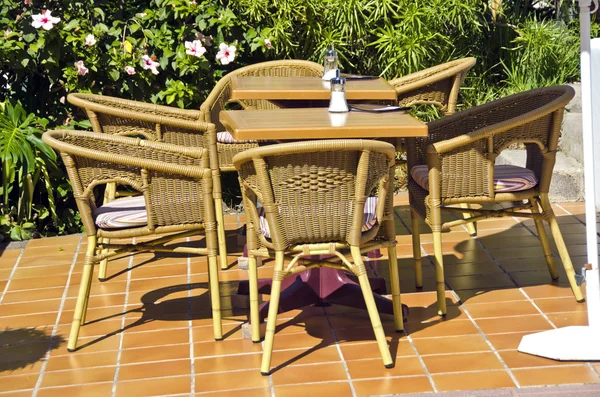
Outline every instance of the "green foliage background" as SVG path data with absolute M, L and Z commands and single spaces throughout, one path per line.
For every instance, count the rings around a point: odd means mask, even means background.
M 85 127 L 84 115 L 64 101 L 69 92 L 91 92 L 196 109 L 223 74 L 247 64 L 273 59 L 292 58 L 320 61 L 324 49 L 333 43 L 340 53 L 342 70 L 353 73 L 379 74 L 386 78 L 393 78 L 457 58 L 473 56 L 479 61 L 465 82 L 460 101 L 463 107 L 477 105 L 507 94 L 541 86 L 578 81 L 579 57 L 578 9 L 573 1 L 501 0 L 293 0 L 98 0 L 73 1 L 63 0 L 0 0 L 0 100 L 6 103 L 0 110 L 6 114 L 8 102 L 35 116 L 30 120 L 24 114 L 16 128 L 20 134 L 31 136 L 33 129 L 64 125 Z M 24 179 L 16 177 L 2 191 L 0 234 L 15 239 L 75 231 L 78 223 L 61 168 L 46 152 L 25 139 L 38 164 L 43 164 L 50 173 L 40 173 L 32 189 L 23 190 Z M 34 29 L 31 16 L 40 13 L 48 9 L 61 21 L 50 30 Z M 223 65 L 215 59 L 219 44 L 223 42 L 237 47 L 236 57 L 231 64 Z M 16 159 L 7 146 L 0 160 L 3 167 L 31 167 L 25 159 Z M 201 39 L 208 52 L 200 58 L 186 54 L 184 42 Z M 161 64 L 157 76 L 142 68 L 141 59 L 144 54 L 153 57 Z M 0 142 L 16 135 L 14 127 L 0 127 Z M 74 64 L 81 60 L 90 72 L 80 76 Z M 85 36 L 94 34 L 96 44 L 86 45 Z M 135 67 L 136 75 L 128 75 L 125 66 Z M 423 118 L 435 117 L 435 113 L 421 111 Z M 16 233 L 13 229 L 24 225 L 28 231 Z M 593 24 L 594 37 L 598 35 L 598 24 Z M 12 145 L 10 150 L 22 150 Z

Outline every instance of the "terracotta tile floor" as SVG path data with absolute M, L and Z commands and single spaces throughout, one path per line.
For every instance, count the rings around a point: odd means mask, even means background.
M 246 272 L 237 268 L 236 259 L 241 249 L 235 231 L 244 220 L 243 215 L 227 217 L 231 269 L 221 273 L 224 315 L 225 340 L 213 341 L 207 290 L 207 267 L 205 258 L 162 256 L 147 253 L 115 259 L 109 263 L 110 280 L 101 283 L 94 280 L 87 323 L 82 329 L 77 353 L 67 353 L 66 344 L 86 244 L 81 235 L 29 241 L 24 248 L 0 250 L 0 352 L 0 395 L 81 396 L 185 395 L 228 396 L 358 396 L 485 389 L 516 388 L 539 391 L 531 386 L 600 383 L 600 365 L 581 362 L 561 363 L 516 352 L 522 335 L 561 326 L 587 324 L 586 305 L 575 303 L 561 267 L 561 281 L 551 283 L 532 222 L 515 218 L 479 222 L 479 238 L 472 239 L 461 226 L 443 236 L 448 289 L 448 316 L 443 320 L 436 315 L 433 265 L 425 256 L 424 265 L 425 289 L 417 291 L 414 286 L 409 214 L 406 194 L 396 197 L 397 233 L 403 301 L 411 308 L 405 334 L 394 333 L 391 316 L 382 316 L 396 365 L 392 370 L 383 368 L 366 313 L 342 307 L 310 308 L 281 315 L 273 357 L 274 373 L 268 377 L 260 376 L 261 345 L 242 338 L 241 324 L 246 320 L 245 297 L 235 296 L 238 281 L 246 277 Z M 581 266 L 585 261 L 585 229 L 582 203 L 556 204 L 556 211 L 575 264 Z M 385 257 L 368 261 L 371 272 L 387 278 L 387 263 Z M 431 234 L 422 234 L 422 251 L 431 253 Z M 273 264 L 267 260 L 260 269 L 260 277 L 270 277 Z

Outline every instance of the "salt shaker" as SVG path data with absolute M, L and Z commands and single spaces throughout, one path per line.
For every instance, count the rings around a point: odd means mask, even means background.
M 333 43 L 330 47 L 325 53 L 324 58 L 324 73 L 322 79 L 328 81 L 332 79 L 332 78 L 336 76 L 336 70 L 339 70 L 338 65 L 338 57 L 337 53 L 334 49 Z
M 348 112 L 349 110 L 346 99 L 346 79 L 341 77 L 340 77 L 339 68 L 336 72 L 335 77 L 330 80 L 331 86 L 331 94 L 330 103 L 328 108 L 329 112 L 340 113 Z

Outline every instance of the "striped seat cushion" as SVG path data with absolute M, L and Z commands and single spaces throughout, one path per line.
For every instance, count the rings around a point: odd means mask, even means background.
M 368 197 L 365 202 L 364 211 L 362 231 L 365 232 L 373 228 L 377 222 L 376 213 L 377 197 Z M 271 238 L 269 226 L 267 221 L 265 212 L 263 207 L 259 207 L 258 210 L 260 226 L 260 230 L 265 238 Z
M 538 183 L 538 179 L 532 170 L 514 165 L 498 165 L 494 167 L 494 189 L 496 193 L 505 192 L 513 192 L 525 190 L 535 187 Z M 425 190 L 429 190 L 428 179 L 428 165 L 420 165 L 411 168 L 411 175 L 414 181 Z
M 231 134 L 227 131 L 222 131 L 224 132 L 217 132 L 217 141 L 218 143 L 229 144 L 233 144 L 237 143 L 241 144 L 246 143 L 255 143 L 258 141 L 250 140 L 235 140 Z
M 97 227 L 103 229 L 112 229 L 138 227 L 147 225 L 147 214 L 145 204 L 144 196 L 140 195 L 139 196 L 120 198 L 103 205 L 97 209 L 93 211 L 93 216 Z

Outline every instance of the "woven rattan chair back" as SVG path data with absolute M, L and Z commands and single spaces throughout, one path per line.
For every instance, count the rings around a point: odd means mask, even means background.
M 465 197 L 495 198 L 494 185 L 494 167 L 495 161 L 500 152 L 512 145 L 524 144 L 527 150 L 527 167 L 535 173 L 539 182 L 537 189 L 542 193 L 548 193 L 554 165 L 564 108 L 574 95 L 573 89 L 567 86 L 556 86 L 524 92 L 497 100 L 429 123 L 429 133 L 427 138 L 408 139 L 406 144 L 411 146 L 408 162 L 409 169 L 418 164 L 429 164 L 431 171 L 432 198 L 447 199 Z M 439 155 L 431 156 L 434 152 Z
M 73 93 L 68 96 L 69 103 L 84 109 L 90 121 L 94 132 L 125 136 L 139 136 L 151 140 L 155 140 L 184 146 L 199 147 L 205 147 L 205 140 L 202 125 L 198 126 L 198 122 L 203 120 L 199 111 L 181 109 L 112 97 L 92 94 Z
M 215 339 L 222 339 L 217 267 L 217 246 L 216 225 L 212 192 L 212 173 L 209 165 L 208 150 L 202 147 L 186 147 L 143 139 L 69 130 L 47 131 L 43 136 L 44 142 L 61 153 L 71 184 L 88 240 L 86 256 L 68 347 L 71 352 L 76 348 L 80 325 L 84 325 L 94 265 L 116 255 L 134 251 L 163 251 L 207 255 L 209 264 L 211 298 Z M 97 228 L 94 217 L 95 204 L 94 197 L 95 188 L 110 183 L 116 183 L 129 186 L 143 194 L 147 223 L 143 226 L 115 229 Z M 164 246 L 166 242 L 197 234 L 203 230 L 206 238 L 206 248 L 199 248 L 175 246 Z M 142 237 L 143 236 L 157 236 L 157 238 L 134 244 L 106 244 L 105 238 L 113 239 Z
M 422 286 L 421 260 L 418 214 L 423 217 L 432 229 L 438 299 L 438 312 L 444 316 L 446 312 L 442 247 L 442 229 L 463 224 L 473 225 L 477 221 L 491 217 L 516 216 L 533 218 L 551 277 L 557 280 L 558 274 L 543 222 L 548 222 L 573 292 L 578 301 L 584 300 L 581 290 L 576 282 L 574 269 L 548 197 L 565 105 L 574 97 L 574 89 L 568 86 L 554 86 L 524 92 L 507 97 L 448 116 L 430 123 L 428 137 L 407 139 L 408 169 L 427 164 L 428 171 L 428 189 L 423 188 L 416 182 L 409 171 L 409 198 L 411 207 L 416 281 L 417 286 Z M 527 155 L 525 168 L 534 174 L 537 184 L 528 188 L 497 192 L 494 181 L 495 162 L 501 151 L 516 145 L 524 145 Z M 504 203 L 512 208 L 507 209 L 469 208 L 468 204 L 483 204 L 488 203 Z M 462 213 L 466 218 L 444 222 L 442 218 L 442 212 Z
M 338 242 L 359 246 L 362 239 L 363 208 L 367 197 L 378 187 L 381 219 L 388 189 L 390 167 L 394 157 L 392 146 L 383 142 L 358 140 L 338 140 L 334 141 L 313 141 L 264 147 L 239 154 L 234 159 L 245 194 L 254 200 L 250 200 L 250 208 L 246 209 L 255 225 L 259 225 L 256 203 L 260 201 L 264 208 L 269 226 L 273 250 L 287 250 L 295 245 L 304 244 Z M 268 243 L 261 234 L 262 242 Z M 378 232 L 372 229 L 371 234 Z
M 422 104 L 432 104 L 439 108 L 446 114 L 452 114 L 455 112 L 459 90 L 462 83 L 468 71 L 476 62 L 475 58 L 463 58 L 432 67 L 412 74 L 391 80 L 390 82 L 396 89 L 398 96 L 398 102 L 400 106 L 412 106 Z

